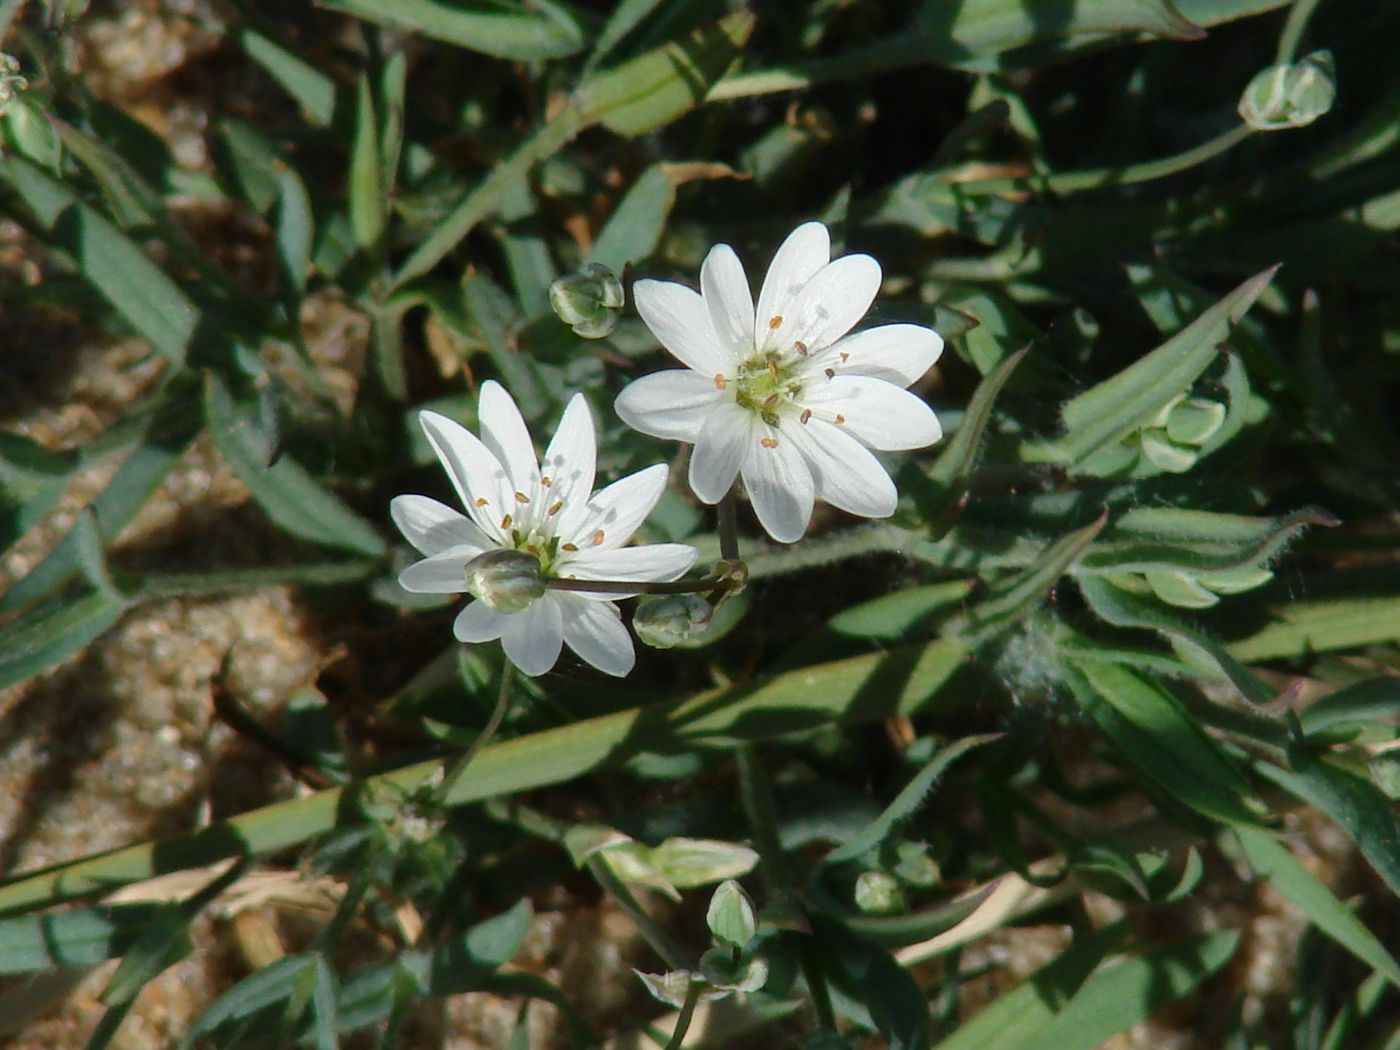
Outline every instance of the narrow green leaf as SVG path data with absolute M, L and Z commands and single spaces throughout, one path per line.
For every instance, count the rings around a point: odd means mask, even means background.
M 1217 357 L 1219 343 L 1227 337 L 1231 325 L 1237 322 L 1263 292 L 1273 275 L 1275 267 L 1249 279 L 1205 312 L 1182 331 L 1130 367 L 1067 402 L 1062 412 L 1065 434 L 1048 446 L 1049 459 L 1072 464 L 1081 462 L 1094 453 L 1121 441 L 1153 418 L 1172 398 L 1186 390 Z
M 911 459 L 900 477 L 907 484 L 923 520 L 931 523 L 930 530 L 935 536 L 945 532 L 951 523 L 950 512 L 965 495 L 968 481 L 980 455 L 984 436 L 997 398 L 1014 371 L 1027 354 L 1029 348 L 1024 348 L 1003 359 L 977 386 L 956 431 L 933 465 L 925 472 L 921 471 L 916 460 Z
M 803 732 L 835 724 L 857 724 L 919 711 L 938 700 L 960 705 L 966 696 L 942 689 L 967 659 L 968 645 L 944 638 L 927 645 L 855 657 L 668 702 L 649 704 L 488 745 L 474 758 L 470 776 L 460 778 L 447 804 L 460 805 L 561 783 L 600 768 L 618 765 L 643 752 L 670 753 Z M 429 761 L 393 771 L 346 789 L 334 788 L 255 810 L 159 845 L 147 843 L 56 866 L 0 884 L 0 914 L 101 891 L 170 871 L 206 865 L 233 855 L 256 855 L 295 845 L 357 816 L 356 798 L 366 793 L 414 791 L 442 769 L 442 761 Z
M 382 157 L 379 142 L 379 120 L 369 74 L 362 74 L 358 83 L 355 122 L 349 178 L 349 211 L 356 242 L 361 248 L 368 249 L 378 244 L 383 235 L 388 214 L 381 167 Z
M 315 982 L 318 955 L 314 954 L 289 955 L 255 972 L 220 996 L 190 1027 L 179 1044 L 180 1050 L 188 1050 L 200 1044 L 200 1040 L 211 1038 L 225 1025 L 250 1022 L 263 1011 L 277 1004 L 289 1002 L 296 994 L 298 984 L 308 978 Z
M 1255 767 L 1257 773 L 1325 813 L 1355 842 L 1370 865 L 1396 895 L 1400 895 L 1400 853 L 1395 846 L 1400 840 L 1400 817 L 1393 802 L 1370 782 L 1340 768 L 1327 760 L 1300 754 L 1294 757 L 1294 769 L 1287 770 L 1267 762 L 1258 762 Z
M 923 992 L 908 970 L 901 966 L 886 949 L 862 940 L 828 918 L 818 915 L 812 917 L 815 953 L 823 963 L 823 969 L 837 991 L 841 991 L 850 1002 L 868 1010 L 871 1021 L 890 1050 L 926 1050 L 929 1045 L 929 1008 Z
M 905 588 L 844 610 L 832 618 L 826 625 L 797 643 L 782 657 L 780 663 L 783 668 L 821 662 L 873 648 L 906 642 L 931 634 L 936 624 L 962 606 L 976 584 L 968 579 Z
M 1393 719 L 1400 714 L 1400 677 L 1381 677 L 1360 682 L 1344 687 L 1312 703 L 1300 714 L 1300 723 L 1305 734 L 1311 736 L 1341 725 L 1372 722 Z
M 1097 1050 L 1111 1037 L 1148 1018 L 1160 1006 L 1183 997 L 1228 963 L 1238 947 L 1239 933 L 1230 929 L 1195 936 L 1118 962 L 1091 976 L 1054 1018 L 1015 1050 Z
M 224 383 L 211 373 L 205 384 L 205 408 L 214 444 L 273 521 L 290 533 L 313 542 L 377 557 L 384 551 L 384 542 L 377 531 L 310 475 L 287 454 L 268 466 L 264 456 L 266 443 L 261 437 L 254 408 L 236 404 Z
M 1085 556 L 1079 567 L 1079 573 L 1140 572 L 1152 569 L 1180 569 L 1192 572 L 1206 572 L 1254 566 L 1269 561 L 1310 525 L 1335 526 L 1338 519 L 1321 508 L 1307 507 L 1280 517 L 1255 517 L 1176 508 L 1138 507 L 1124 513 Z
M 75 457 L 69 453 L 52 452 L 27 438 L 6 432 L 0 432 L 0 553 L 4 552 L 27 533 L 54 507 L 65 491 L 69 477 L 76 465 Z
M 310 268 L 311 249 L 314 237 L 314 225 L 310 201 L 304 183 L 294 169 L 284 166 L 279 176 L 276 234 L 279 258 L 289 287 L 299 297 L 304 294 Z
M 494 57 L 521 60 L 556 58 L 571 55 L 582 49 L 585 39 L 581 27 L 565 6 L 543 0 L 535 0 L 528 6 L 500 0 L 456 0 L 450 3 L 433 0 L 324 0 L 326 6 L 374 23 L 396 27 Z
M 522 180 L 504 198 L 500 209 L 501 237 L 517 300 L 526 318 L 536 318 L 549 311 L 549 288 L 558 275 L 549 247 L 545 227 L 541 222 L 534 195 L 528 180 Z
M 94 208 L 79 200 L 69 189 L 38 166 L 18 156 L 0 161 L 0 175 L 14 187 L 24 202 L 91 283 L 134 330 L 177 366 L 182 364 L 202 315 L 192 300 L 130 240 L 115 225 Z
M 1255 826 L 1259 821 L 1247 800 L 1253 796 L 1247 779 L 1165 688 L 1140 674 L 1113 664 L 1088 661 L 1063 667 L 1068 684 L 1087 713 L 1136 767 L 1174 798 L 1214 821 Z
M 633 30 L 644 22 L 660 4 L 663 0 L 620 0 L 597 35 L 586 65 L 586 71 L 590 72 Z
M 471 927 L 461 942 L 460 953 L 437 964 L 446 972 L 465 964 L 479 968 L 492 969 L 498 968 L 514 957 L 529 930 L 534 916 L 528 898 L 522 898 L 506 911 Z
M 986 637 L 1017 622 L 1036 608 L 1100 533 L 1108 519 L 1106 510 L 1099 518 L 1085 526 L 1067 534 L 1045 548 L 1033 564 L 1023 571 L 994 587 L 989 594 L 961 616 L 950 621 L 945 630 L 951 636 Z
M 962 738 L 939 751 L 900 792 L 879 817 L 826 855 L 824 862 L 829 865 L 855 860 L 887 839 L 921 807 L 945 770 L 966 753 L 1001 736 L 1000 732 Z
M 947 1038 L 937 1044 L 934 1050 L 1020 1050 L 1055 1017 L 1057 1012 L 1077 993 L 1091 973 L 1124 936 L 1125 928 L 1121 922 L 1075 939 L 1071 947 L 1012 990 L 998 997 Z
M 333 119 L 335 104 L 335 86 L 332 80 L 272 39 L 252 28 L 245 27 L 237 32 L 236 39 L 243 50 L 301 105 L 313 125 L 320 127 L 328 127 Z
M 117 593 L 98 590 L 87 590 L 74 595 L 59 598 L 29 612 L 0 631 L 0 689 L 13 685 L 60 663 L 80 651 L 114 625 L 128 607 L 128 601 Z
M 583 115 L 590 122 L 599 122 L 617 134 L 631 138 L 665 126 L 700 104 L 711 86 L 722 76 L 743 49 L 757 21 L 751 12 L 739 11 L 710 26 L 698 29 L 682 40 L 675 41 L 587 78 L 576 92 Z
M 1252 662 L 1280 659 L 1307 659 L 1317 654 L 1400 640 L 1400 597 L 1392 595 L 1296 600 L 1289 594 L 1266 609 L 1273 621 L 1252 634 L 1229 644 L 1229 652 L 1238 660 Z
M 1375 970 L 1382 973 L 1394 983 L 1400 986 L 1400 965 L 1374 934 L 1333 893 L 1328 887 L 1302 865 L 1272 833 L 1237 826 L 1233 831 L 1250 865 L 1258 876 L 1268 879 L 1277 891 L 1307 916 L 1310 921 L 1348 951 Z
M 226 181 L 231 184 L 232 191 L 260 215 L 268 215 L 279 196 L 279 177 L 284 161 L 276 148 L 256 126 L 231 118 L 225 118 L 216 125 L 212 153 Z
M 46 915 L 20 917 L 0 921 L 0 975 L 9 976 L 58 968 L 91 966 L 121 955 L 135 942 L 157 911 L 157 907 L 144 903 L 89 908 Z

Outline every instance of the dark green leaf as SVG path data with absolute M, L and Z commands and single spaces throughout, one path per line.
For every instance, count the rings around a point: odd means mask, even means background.
M 107 591 L 90 590 L 56 599 L 27 613 L 0 631 L 0 688 L 5 688 L 50 668 L 77 653 L 115 624 L 128 607 L 128 601 L 120 594 Z
M 92 966 L 125 953 L 152 920 L 158 908 L 148 903 L 97 907 L 57 913 L 0 920 L 0 974 L 15 975 L 63 967 Z
M 499 0 L 457 0 L 451 3 L 434 0 L 325 0 L 326 6 L 372 22 L 403 29 L 495 57 L 513 59 L 541 59 L 563 57 L 579 51 L 584 45 L 583 31 L 565 6 L 544 0 L 536 0 L 528 6 Z
M 335 86 L 332 80 L 267 36 L 254 29 L 246 27 L 237 33 L 238 42 L 249 56 L 256 62 L 301 105 L 313 124 L 324 127 L 331 123 L 335 106 Z

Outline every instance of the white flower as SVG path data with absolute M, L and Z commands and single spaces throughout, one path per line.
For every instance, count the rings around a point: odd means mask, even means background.
M 482 385 L 479 410 L 481 439 L 447 417 L 424 410 L 419 421 L 467 511 L 467 516 L 425 495 L 403 495 L 392 500 L 391 515 L 403 534 L 426 558 L 404 569 L 398 580 L 406 590 L 424 593 L 461 593 L 467 589 L 467 563 L 491 550 L 521 551 L 538 558 L 544 576 L 585 580 L 670 581 L 679 578 L 694 562 L 698 553 L 688 545 L 674 543 L 623 547 L 662 495 L 669 471 L 665 465 L 652 466 L 593 493 L 596 453 L 594 422 L 583 395 L 574 395 L 540 463 L 514 399 L 498 384 L 491 380 Z M 614 602 L 627 594 L 550 590 L 519 612 L 503 612 L 474 600 L 455 618 L 454 633 L 461 642 L 501 641 L 507 657 L 526 675 L 540 675 L 554 666 L 564 642 L 585 661 L 610 675 L 627 675 L 635 661 L 634 647 Z
M 890 324 L 847 335 L 871 305 L 882 279 L 879 264 L 868 255 L 852 254 L 831 261 L 829 231 L 819 222 L 808 222 L 794 230 L 775 253 L 755 307 L 743 266 L 731 246 L 715 245 L 701 266 L 701 293 L 674 282 L 638 280 L 633 291 L 638 312 L 656 337 L 687 369 L 658 372 L 631 383 L 616 400 L 616 411 L 628 425 L 649 435 L 694 443 L 688 480 L 699 499 L 718 503 L 740 473 L 761 523 L 774 539 L 792 543 L 805 533 L 816 496 L 853 514 L 876 518 L 892 515 L 898 498 L 893 482 L 870 450 L 920 449 L 938 440 L 943 432 L 930 406 L 906 388 L 922 376 L 940 354 L 944 341 L 932 329 L 912 324 Z

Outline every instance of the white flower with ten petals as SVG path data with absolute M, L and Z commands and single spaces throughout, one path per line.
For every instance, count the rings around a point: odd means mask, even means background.
M 621 479 L 593 494 L 597 441 L 592 416 L 583 395 L 573 396 L 541 463 L 516 403 L 500 385 L 490 380 L 482 385 L 479 411 L 481 439 L 445 416 L 424 410 L 418 418 L 467 511 L 467 516 L 425 495 L 402 495 L 392 500 L 391 515 L 405 537 L 425 558 L 403 570 L 398 581 L 409 592 L 460 593 L 467 589 L 467 564 L 490 551 L 519 551 L 538 559 L 543 577 L 638 582 L 677 580 L 696 561 L 696 550 L 680 543 L 623 547 L 656 504 L 666 485 L 668 467 L 657 465 Z M 518 613 L 502 611 L 475 600 L 456 617 L 453 633 L 462 642 L 501 641 L 506 655 L 525 675 L 540 675 L 555 665 L 563 643 L 597 669 L 619 677 L 628 673 L 636 660 L 633 645 L 614 602 L 627 594 L 548 590 Z
M 912 324 L 890 324 L 847 335 L 872 304 L 882 279 L 879 264 L 867 254 L 851 254 L 831 261 L 829 233 L 823 224 L 811 221 L 796 228 L 780 246 L 770 266 L 755 307 L 742 263 L 729 245 L 715 245 L 702 264 L 699 293 L 677 283 L 642 279 L 633 288 L 638 313 L 663 345 L 687 368 L 653 373 L 630 384 L 617 399 L 616 410 L 628 425 L 648 435 L 694 443 L 688 479 L 697 496 L 708 504 L 720 501 L 740 474 L 762 525 L 775 540 L 797 541 L 808 527 L 815 496 L 856 515 L 875 518 L 892 515 L 898 497 L 892 480 L 870 450 L 907 450 L 925 447 L 943 435 L 932 409 L 907 387 L 921 377 L 940 355 L 944 341 L 932 329 Z

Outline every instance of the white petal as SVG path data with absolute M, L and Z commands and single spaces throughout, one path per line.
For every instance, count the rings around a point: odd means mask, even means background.
M 841 428 L 814 417 L 806 424 L 785 421 L 782 431 L 783 438 L 794 441 L 811 471 L 817 496 L 834 506 L 853 514 L 871 518 L 889 517 L 896 510 L 897 490 L 891 478 L 873 454 L 864 446 Z
M 765 277 L 757 305 L 754 333 L 755 345 L 762 345 L 773 317 L 783 315 L 789 302 L 814 275 L 830 262 L 830 239 L 828 229 L 819 222 L 808 222 L 797 227 L 784 241 L 775 254 Z
M 838 376 L 828 381 L 810 384 L 804 391 L 802 400 L 807 406 L 829 418 L 842 417 L 838 423 L 856 438 L 874 448 L 882 450 L 902 450 L 924 448 L 942 437 L 941 427 L 931 407 L 915 394 L 882 380 L 861 376 Z
M 514 491 L 529 493 L 533 490 L 538 473 L 538 467 L 529 431 L 513 398 L 501 385 L 493 380 L 489 380 L 482 385 L 479 403 L 479 416 L 482 441 L 492 452 L 508 474 Z
M 869 376 L 907 387 L 922 377 L 940 356 L 944 345 L 943 338 L 930 328 L 911 324 L 892 324 L 872 328 L 841 339 L 811 361 L 812 371 L 818 371 L 829 365 L 841 373 Z
M 466 544 L 484 549 L 492 544 L 478 527 L 465 516 L 437 500 L 421 495 L 399 495 L 391 501 L 390 509 L 391 517 L 403 535 L 418 551 L 426 556 L 438 554 L 451 547 Z
M 513 489 L 504 469 L 494 454 L 474 435 L 448 417 L 429 411 L 419 412 L 420 422 L 430 443 L 449 476 L 470 517 L 491 537 L 503 537 L 499 521 L 505 507 L 513 506 Z M 483 506 L 477 506 L 477 499 L 487 500 Z
M 729 374 L 737 363 L 732 353 L 720 342 L 713 329 L 705 303 L 700 294 L 678 283 L 652 280 L 640 280 L 635 283 L 633 292 L 635 305 L 643 320 L 666 349 L 686 366 L 706 375 Z
M 458 614 L 454 622 L 454 634 L 457 640 L 466 643 L 477 643 L 494 641 L 500 638 L 511 615 L 498 611 L 479 601 L 473 601 Z
M 406 567 L 399 575 L 398 582 L 405 590 L 415 593 L 463 593 L 466 589 L 464 569 L 466 562 L 483 552 L 480 547 L 465 545 L 450 548 L 440 553 Z
M 730 489 L 741 467 L 745 448 L 752 438 L 755 416 L 732 402 L 722 402 L 715 407 L 696 438 L 689 466 L 689 484 L 701 501 L 711 504 L 719 502 Z
M 623 546 L 655 506 L 664 491 L 669 471 L 665 464 L 658 464 L 616 481 L 595 494 L 588 505 L 588 512 L 581 521 L 578 531 L 569 536 L 560 533 L 561 538 L 572 542 L 582 550 L 607 551 Z
M 803 536 L 810 521 L 814 500 L 814 485 L 812 475 L 794 441 L 783 439 L 779 430 L 766 427 L 758 428 L 746 448 L 742 468 L 742 475 L 755 511 L 764 529 L 776 540 L 787 543 L 795 542 Z M 761 444 L 762 437 L 776 444 L 770 445 Z
M 618 608 L 609 602 L 580 601 L 578 595 L 560 594 L 563 636 L 570 648 L 582 659 L 596 668 L 608 674 L 621 677 L 629 673 L 636 661 L 632 640 L 622 623 Z
M 657 581 L 667 582 L 680 578 L 695 562 L 699 553 L 687 544 L 662 543 L 607 550 L 584 549 L 560 563 L 559 570 L 562 574 L 584 580 Z M 566 592 L 587 598 L 614 601 L 633 595 L 613 593 Z
M 719 243 L 710 250 L 701 268 L 701 290 L 716 336 L 736 361 L 742 361 L 753 352 L 754 304 L 742 263 L 729 245 Z
M 545 496 L 545 511 L 557 501 L 563 504 L 555 526 L 557 534 L 576 530 L 578 522 L 585 513 L 594 482 L 596 467 L 596 435 L 594 422 L 587 402 L 582 394 L 575 394 L 568 404 L 558 427 L 546 450 L 541 472 L 552 481 Z
M 619 417 L 633 429 L 657 438 L 693 442 L 711 411 L 726 395 L 716 387 L 713 378 L 693 371 L 676 369 L 654 373 L 640 378 L 631 383 L 619 394 L 614 406 Z
M 813 353 L 828 346 L 846 334 L 865 315 L 880 287 L 881 271 L 878 263 L 869 255 L 857 254 L 844 256 L 830 263 L 813 276 L 787 305 L 781 324 L 768 333 L 768 346 L 785 348 L 801 340 Z
M 550 670 L 557 661 L 563 641 L 562 617 L 560 605 L 551 594 L 535 601 L 523 611 L 508 616 L 501 635 L 502 645 L 507 657 L 527 676 L 537 676 Z

